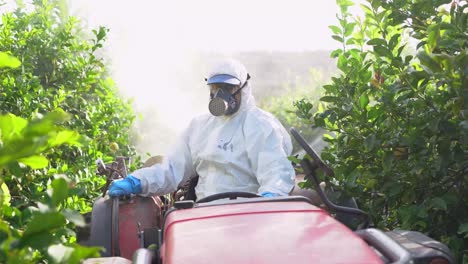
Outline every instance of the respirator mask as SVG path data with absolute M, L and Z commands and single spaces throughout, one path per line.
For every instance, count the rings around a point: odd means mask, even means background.
M 235 97 L 241 90 L 245 85 L 244 85 L 232 94 L 232 92 L 237 86 L 225 84 L 220 84 L 219 87 L 215 93 L 210 93 L 210 101 L 208 106 L 211 114 L 215 116 L 230 115 L 236 112 L 240 103 L 236 101 Z
M 208 106 L 211 114 L 215 116 L 230 115 L 234 114 L 238 110 L 240 106 L 241 100 L 237 101 L 235 97 L 247 84 L 249 79 L 250 79 L 250 75 L 248 73 L 246 79 L 242 86 L 240 87 L 241 82 L 238 78 L 231 75 L 225 74 L 219 74 L 214 76 L 209 79 L 205 79 L 208 83 L 208 85 L 214 85 L 217 89 L 214 91 L 210 91 L 210 101 Z

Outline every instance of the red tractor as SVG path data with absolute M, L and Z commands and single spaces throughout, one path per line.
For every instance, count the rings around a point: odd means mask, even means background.
M 324 206 L 317 206 L 310 198 L 297 195 L 269 198 L 261 197 L 254 193 L 242 192 L 219 193 L 196 201 L 193 200 L 193 189 L 196 184 L 196 179 L 169 196 L 159 197 L 146 197 L 136 196 L 117 198 L 104 197 L 97 200 L 94 205 L 91 217 L 90 236 L 83 244 L 103 247 L 102 258 L 96 259 L 88 259 L 83 263 L 133 263 L 182 263 L 356 263 L 427 263 L 435 264 L 454 263 L 452 255 L 446 246 L 418 232 L 399 230 L 384 232 L 370 227 L 368 214 L 354 206 L 340 206 L 331 202 L 319 185 L 316 174 L 319 169 L 327 176 L 333 176 L 333 171 L 326 166 L 296 130 L 291 129 L 291 133 L 312 159 L 303 159 L 301 165 L 307 178 L 315 183 L 316 191 Z M 117 178 L 126 177 L 125 159 L 121 158 L 110 164 L 98 163 L 98 171 L 108 176 L 108 183 Z M 351 223 L 357 219 L 359 225 L 353 228 Z

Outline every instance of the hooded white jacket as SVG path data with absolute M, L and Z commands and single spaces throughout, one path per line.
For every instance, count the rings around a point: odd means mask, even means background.
M 208 113 L 193 119 L 175 146 L 162 163 L 135 171 L 130 174 L 141 180 L 143 195 L 163 195 L 174 191 L 192 177 L 199 175 L 199 180 L 195 190 L 198 199 L 217 193 L 233 191 L 241 191 L 257 193 L 269 192 L 281 195 L 287 195 L 293 189 L 295 174 L 291 162 L 286 158 L 291 154 L 292 148 L 290 136 L 278 120 L 270 114 L 256 107 L 249 82 L 241 91 L 241 104 L 239 110 L 231 116 L 216 117 Z M 230 74 L 240 79 L 243 85 L 247 80 L 247 73 L 243 65 L 232 59 L 215 66 L 209 77 L 219 74 Z

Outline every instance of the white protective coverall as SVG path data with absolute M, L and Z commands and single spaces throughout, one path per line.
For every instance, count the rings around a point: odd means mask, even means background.
M 294 186 L 295 173 L 291 163 L 287 158 L 291 153 L 292 149 L 291 138 L 279 121 L 272 115 L 256 107 L 249 82 L 241 91 L 241 102 L 239 110 L 232 115 L 215 117 L 209 113 L 194 118 L 184 132 L 174 148 L 164 159 L 162 163 L 134 171 L 131 175 L 141 180 L 142 190 L 142 195 L 163 195 L 174 191 L 194 176 L 199 175 L 199 180 L 196 189 L 197 200 L 213 194 L 224 192 L 239 191 L 258 193 L 269 192 L 287 196 Z M 220 74 L 229 74 L 241 80 L 241 87 L 247 80 L 247 71 L 242 64 L 234 60 L 226 60 L 214 67 L 208 77 Z

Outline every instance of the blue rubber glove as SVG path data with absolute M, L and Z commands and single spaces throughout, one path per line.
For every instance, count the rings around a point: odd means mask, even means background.
M 260 194 L 261 196 L 266 197 L 276 197 L 280 196 L 279 194 L 268 192 L 264 192 Z
M 131 175 L 128 175 L 127 177 L 122 180 L 113 181 L 111 185 L 110 185 L 108 193 L 110 197 L 115 197 L 127 195 L 132 194 L 137 194 L 142 192 L 142 189 L 140 180 Z

